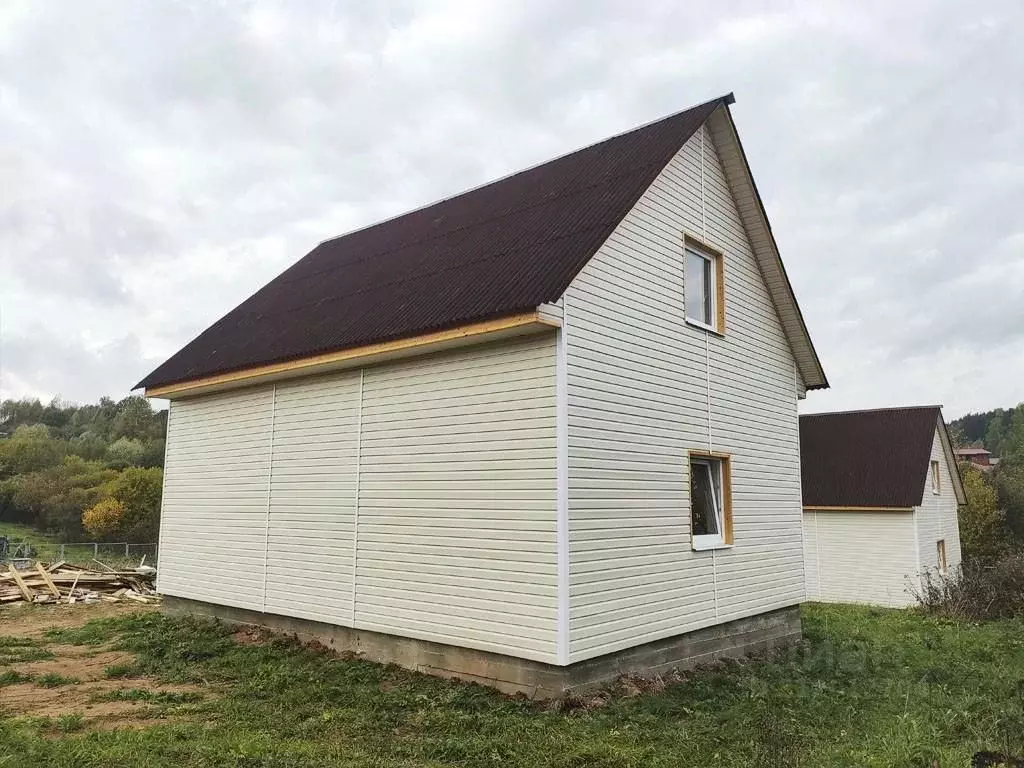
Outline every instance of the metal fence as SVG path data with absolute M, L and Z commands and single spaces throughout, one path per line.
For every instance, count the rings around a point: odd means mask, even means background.
M 116 570 L 133 569 L 142 564 L 156 566 L 158 548 L 156 543 L 104 542 L 86 542 L 55 544 L 38 544 L 28 545 L 12 542 L 7 555 L 10 560 L 40 560 L 48 562 L 66 561 L 70 563 L 86 565 L 95 561 Z

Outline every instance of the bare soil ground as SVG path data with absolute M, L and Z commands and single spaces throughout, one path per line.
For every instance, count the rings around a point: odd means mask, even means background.
M 86 729 L 141 728 L 154 723 L 147 715 L 152 713 L 153 707 L 140 691 L 156 694 L 205 694 L 199 686 L 163 684 L 150 677 L 107 679 L 106 672 L 109 667 L 129 665 L 136 660 L 132 654 L 100 646 L 81 646 L 46 642 L 46 634 L 49 629 L 79 627 L 94 619 L 114 617 L 153 609 L 142 605 L 127 603 L 110 604 L 100 603 L 93 605 L 62 605 L 20 606 L 0 609 L 0 637 L 25 638 L 40 641 L 40 647 L 53 654 L 53 658 L 13 663 L 0 667 L 0 673 L 13 672 L 31 677 L 30 681 L 0 685 L 0 716 L 49 718 L 57 720 L 63 717 L 81 715 Z M 107 700 L 121 691 L 131 691 L 136 698 Z M 67 681 L 54 685 L 42 685 L 41 682 L 56 675 Z

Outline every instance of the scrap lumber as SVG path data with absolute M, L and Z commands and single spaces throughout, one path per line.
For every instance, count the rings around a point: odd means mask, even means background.
M 62 561 L 49 565 L 37 561 L 33 568 L 18 569 L 12 562 L 6 571 L 0 570 L 0 606 L 19 602 L 40 603 L 66 602 L 70 604 L 95 602 L 101 600 L 108 602 L 128 601 L 149 604 L 160 599 L 155 590 L 155 569 L 150 567 L 133 570 L 116 570 L 103 563 L 97 563 L 107 570 L 102 571 L 90 566 L 76 566 Z
M 34 595 L 22 579 L 14 565 L 10 563 L 9 568 L 9 573 L 16 584 L 24 600 L 31 603 L 34 599 Z
M 36 562 L 36 570 L 53 595 L 59 599 L 61 597 L 61 593 L 51 578 L 48 572 L 41 562 Z

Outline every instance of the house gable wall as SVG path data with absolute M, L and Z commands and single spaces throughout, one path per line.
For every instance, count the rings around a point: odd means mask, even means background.
M 704 127 L 687 142 L 566 292 L 562 308 L 567 360 L 569 583 L 569 661 L 573 662 L 675 634 L 801 602 L 804 593 L 797 395 L 802 390 L 792 353 L 752 251 L 709 131 Z M 688 449 L 731 453 L 735 547 L 698 553 L 690 547 Z M 711 334 L 684 323 L 684 233 L 725 254 L 725 335 Z
M 918 544 L 921 570 L 935 570 L 939 567 L 937 541 L 945 540 L 948 567 L 952 569 L 961 563 L 961 549 L 958 524 L 958 504 L 953 474 L 957 470 L 951 465 L 944 447 L 940 430 L 936 429 L 929 461 L 929 467 L 922 496 L 922 504 L 914 510 L 917 520 Z M 937 495 L 932 491 L 931 461 L 937 461 L 940 473 L 940 490 Z

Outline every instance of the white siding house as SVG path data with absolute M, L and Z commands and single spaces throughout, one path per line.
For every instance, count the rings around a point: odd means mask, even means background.
M 816 601 L 872 604 L 899 608 L 913 605 L 924 573 L 943 574 L 961 564 L 957 508 L 964 502 L 962 484 L 938 406 L 925 408 L 821 414 L 802 418 L 804 486 L 804 550 L 807 598 Z
M 797 394 L 799 384 L 794 359 L 751 248 L 709 130 L 705 127 L 690 139 L 615 232 L 579 274 L 565 294 L 563 331 L 567 350 L 568 392 L 570 661 L 577 661 L 669 635 L 800 602 L 803 596 Z M 735 542 L 732 547 L 695 552 L 690 546 L 688 453 L 696 449 L 732 455 Z M 684 271 L 680 256 L 682 235 L 690 235 L 725 253 L 726 332 L 718 334 L 684 323 Z
M 158 588 L 187 606 L 232 609 L 230 616 L 269 623 L 282 616 L 342 629 L 348 647 L 378 658 L 515 688 L 563 689 L 624 668 L 582 664 L 650 644 L 676 642 L 649 665 L 695 661 L 799 636 L 795 607 L 805 595 L 797 400 L 827 384 L 796 304 L 723 98 L 413 213 L 323 244 L 144 380 L 147 394 L 171 398 Z M 273 352 L 252 340 L 265 322 Z M 386 638 L 421 641 L 415 652 L 401 644 L 384 647 Z M 308 315 L 311 303 L 339 316 Z M 680 637 L 700 639 L 700 648 L 679 645 Z M 484 654 L 456 659 L 455 648 Z M 525 679 L 523 660 L 539 664 Z

